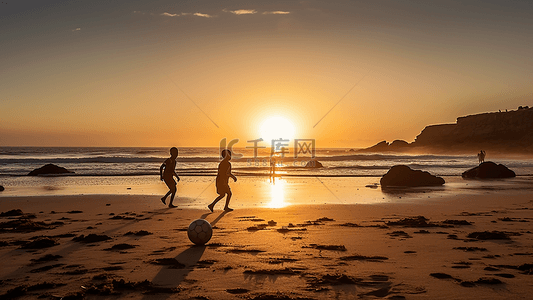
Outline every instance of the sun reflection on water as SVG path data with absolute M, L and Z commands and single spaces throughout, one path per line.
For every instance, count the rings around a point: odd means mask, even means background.
M 285 192 L 286 184 L 285 180 L 281 179 L 279 179 L 274 182 L 270 183 L 271 193 L 271 200 L 269 204 L 268 205 L 269 208 L 282 208 L 288 205 L 288 204 L 285 200 Z

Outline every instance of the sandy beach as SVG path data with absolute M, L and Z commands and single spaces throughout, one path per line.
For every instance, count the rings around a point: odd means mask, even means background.
M 430 201 L 407 201 L 418 197 L 403 196 L 404 201 L 368 204 L 350 204 L 288 205 L 280 208 L 246 207 L 227 213 L 222 211 L 222 203 L 212 214 L 206 209 L 182 208 L 170 209 L 162 205 L 158 196 L 128 195 L 89 195 L 2 197 L 0 204 L 0 257 L 2 261 L 0 276 L 0 296 L 4 299 L 325 299 L 529 299 L 533 289 L 533 242 L 532 227 L 533 193 L 529 190 L 492 190 L 488 188 L 474 193 L 445 193 Z M 202 218 L 214 226 L 213 238 L 204 246 L 195 246 L 188 240 L 186 230 L 191 221 Z

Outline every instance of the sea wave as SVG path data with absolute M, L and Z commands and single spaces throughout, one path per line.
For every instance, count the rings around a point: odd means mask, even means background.
M 59 165 L 75 172 L 76 176 L 106 176 L 159 175 L 159 165 L 168 157 L 168 148 L 74 148 L 0 147 L 0 176 L 17 176 L 26 175 L 32 170 L 49 163 Z M 458 175 L 470 168 L 477 166 L 477 158 L 473 156 L 387 154 L 363 154 L 341 149 L 317 149 L 316 157 L 302 156 L 295 158 L 291 154 L 276 160 L 283 165 L 276 168 L 277 172 L 285 172 L 285 176 L 381 176 L 392 166 L 402 164 L 418 170 L 426 170 L 436 175 Z M 179 174 L 202 175 L 215 175 L 220 159 L 217 154 L 219 148 L 180 148 L 180 154 L 178 158 L 177 170 Z M 249 149 L 237 149 L 236 153 L 242 153 L 246 156 L 239 158 L 233 157 L 233 171 L 245 176 L 249 174 L 262 176 L 269 173 L 270 161 L 269 151 L 259 153 L 259 157 L 253 157 L 253 151 Z M 520 175 L 533 173 L 533 161 L 522 159 L 500 159 L 495 162 L 504 164 Z M 324 168 L 305 168 L 306 162 L 315 159 L 323 164 Z
M 142 157 L 120 156 L 92 156 L 90 157 L 59 157 L 33 158 L 29 157 L 21 158 L 0 158 L 0 164 L 19 163 L 52 163 L 56 164 L 67 163 L 153 163 L 161 163 L 167 158 L 150 156 Z M 376 160 L 387 161 L 410 160 L 417 159 L 398 156 L 325 156 L 312 158 L 300 157 L 297 160 L 304 161 L 314 159 L 321 161 L 367 161 Z M 220 157 L 197 157 L 178 157 L 177 162 L 187 163 L 188 162 L 220 162 Z M 233 162 L 262 161 L 269 161 L 270 157 L 259 157 L 255 158 L 251 157 L 233 158 Z M 294 161 L 295 159 L 290 157 L 276 159 L 281 162 L 287 162 Z
M 114 156 L 95 156 L 91 157 L 73 158 L 68 157 L 54 158 L 55 157 L 41 158 L 0 158 L 0 164 L 21 163 L 27 163 L 31 164 L 42 163 L 50 163 L 57 164 L 66 163 L 70 164 L 85 163 L 161 163 L 167 158 L 157 157 L 136 157 Z M 179 162 L 216 162 L 221 161 L 216 157 L 185 157 L 176 159 Z

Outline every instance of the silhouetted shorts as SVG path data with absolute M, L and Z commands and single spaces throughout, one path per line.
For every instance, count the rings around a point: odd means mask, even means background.
M 228 183 L 221 182 L 220 184 L 218 181 L 216 185 L 217 193 L 218 194 L 220 195 L 230 193 L 231 191 L 229 186 Z

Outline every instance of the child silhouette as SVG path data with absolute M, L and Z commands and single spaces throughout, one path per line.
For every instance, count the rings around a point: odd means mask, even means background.
M 218 167 L 218 173 L 216 179 L 216 188 L 219 195 L 208 207 L 212 213 L 213 209 L 217 202 L 227 195 L 226 202 L 224 209 L 226 211 L 233 211 L 233 209 L 229 208 L 229 204 L 232 194 L 228 181 L 231 176 L 236 183 L 237 179 L 231 172 L 231 163 L 229 162 L 231 159 L 231 151 L 224 149 L 226 150 L 222 150 L 221 155 L 223 159 L 220 163 Z
M 171 196 L 168 206 L 171 208 L 177 207 L 173 203 L 174 198 L 177 190 L 177 186 L 176 182 L 173 177 L 175 176 L 179 183 L 180 179 L 175 171 L 176 163 L 176 159 L 178 155 L 178 150 L 175 146 L 170 149 L 170 157 L 166 159 L 164 163 L 160 166 L 160 179 L 168 186 L 169 190 L 161 199 L 162 203 L 166 205 L 166 199 L 170 194 Z

